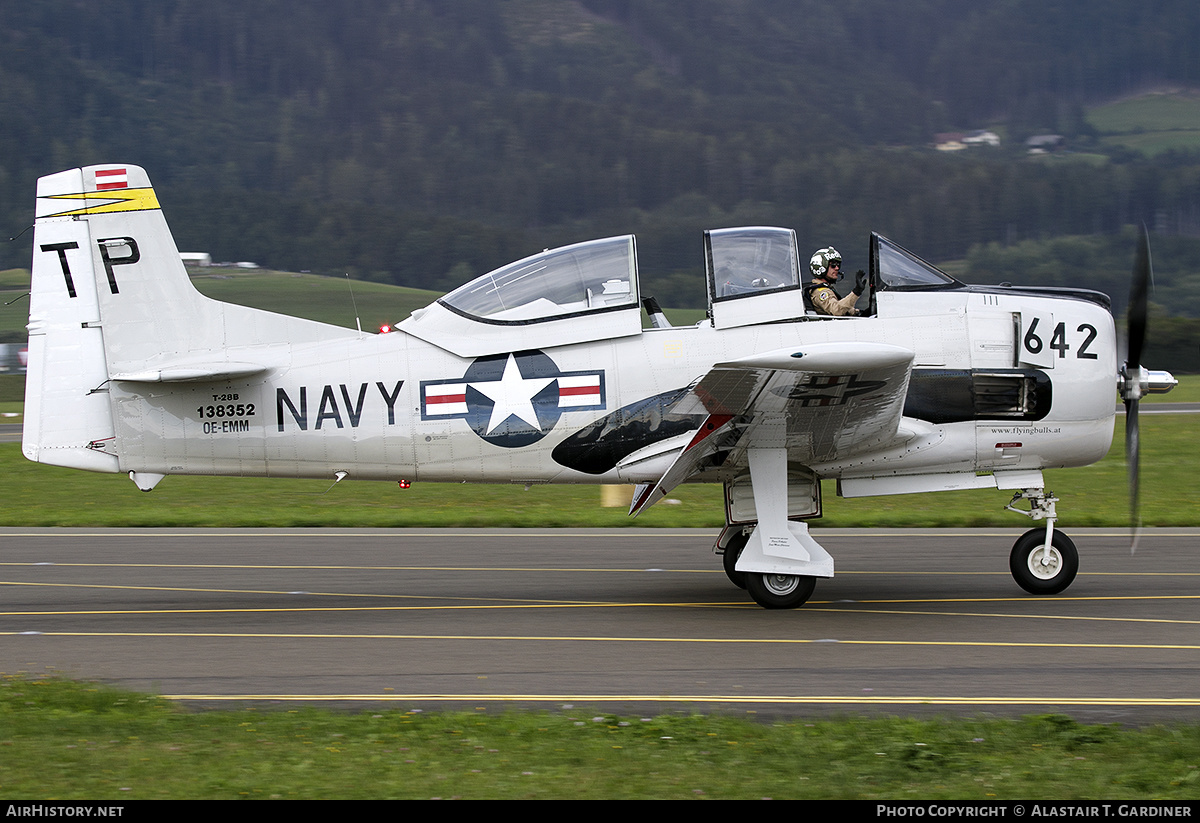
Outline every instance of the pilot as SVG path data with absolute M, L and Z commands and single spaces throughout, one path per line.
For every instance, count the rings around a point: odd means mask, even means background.
M 867 282 L 867 274 L 861 270 L 857 272 L 855 285 L 851 293 L 844 298 L 839 297 L 833 286 L 841 277 L 842 257 L 833 246 L 817 250 L 810 259 L 810 269 L 814 279 L 803 289 L 806 301 L 816 313 L 835 316 L 857 316 L 862 313 L 855 307 L 855 303 L 865 290 Z

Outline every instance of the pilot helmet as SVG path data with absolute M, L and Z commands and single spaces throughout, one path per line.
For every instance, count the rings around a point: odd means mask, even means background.
M 810 261 L 810 269 L 814 278 L 821 278 L 825 276 L 830 266 L 833 262 L 841 263 L 842 259 L 841 255 L 834 247 L 830 246 L 819 250 L 814 253 Z

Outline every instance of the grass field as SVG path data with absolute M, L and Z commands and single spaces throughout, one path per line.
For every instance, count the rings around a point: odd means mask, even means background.
M 1151 94 L 1116 102 L 1090 110 L 1087 115 L 1088 122 L 1102 133 L 1102 142 L 1108 146 L 1121 145 L 1149 156 L 1173 149 L 1192 150 L 1200 149 L 1200 95 L 1190 92 L 1175 92 Z
M 396 323 L 406 318 L 412 311 L 428 305 L 441 296 L 440 292 L 415 289 L 364 281 L 314 275 L 258 270 L 210 270 L 214 273 L 199 274 L 193 273 L 192 282 L 200 292 L 214 299 L 268 310 L 355 329 L 357 314 L 364 330 L 374 332 L 384 323 Z
M 31 463 L 22 457 L 18 443 L 0 444 L 0 470 L 5 478 L 0 526 L 276 527 L 291 526 L 386 527 L 721 527 L 723 520 L 720 487 L 687 483 L 673 491 L 669 498 L 633 520 L 620 508 L 600 508 L 600 490 L 595 486 L 556 486 L 480 485 L 417 483 L 404 491 L 389 483 L 344 481 L 331 488 L 331 481 L 252 478 L 169 477 L 148 494 L 140 492 L 124 475 L 88 473 Z M 1145 525 L 1190 526 L 1200 521 L 1200 482 L 1193 468 L 1200 460 L 1199 418 L 1194 415 L 1143 415 L 1141 419 L 1142 463 L 1142 514 Z M 824 517 L 816 523 L 823 527 L 1022 526 L 1025 521 L 1003 509 L 1011 494 L 987 490 L 855 499 L 837 498 L 834 482 L 823 483 Z M 1058 505 L 1062 526 L 1122 526 L 1128 523 L 1127 478 L 1123 454 L 1123 418 L 1118 416 L 1111 454 L 1091 467 L 1046 471 L 1047 486 L 1062 500 Z M 11 415 L 0 421 L 20 423 L 22 381 L 19 376 L 0 376 L 0 413 Z M 1200 401 L 1200 376 L 1185 376 L 1176 391 L 1147 401 Z
M 355 329 L 356 311 L 364 330 L 375 332 L 382 323 L 394 323 L 404 319 L 414 310 L 426 306 L 442 295 L 437 292 L 341 278 L 263 270 L 212 268 L 192 275 L 191 281 L 200 292 L 215 299 L 301 317 Z M 24 334 L 29 308 L 27 299 L 0 309 L 0 334 Z M 6 302 L 29 290 L 29 271 L 17 269 L 0 272 L 0 303 Z
M 391 483 L 367 482 L 252 478 L 168 477 L 149 494 L 140 492 L 124 475 L 88 473 L 30 463 L 20 453 L 19 443 L 0 444 L 0 470 L 5 478 L 1 526 L 301 527 L 719 527 L 724 524 L 720 486 L 685 484 L 637 519 L 629 518 L 624 508 L 602 508 L 597 486 L 558 486 L 478 485 L 417 483 L 403 491 Z M 834 482 L 823 483 L 825 516 L 816 524 L 823 527 L 925 527 L 976 526 L 1023 527 L 1027 521 L 1003 509 L 1012 493 L 986 490 L 854 499 L 837 498 Z M 1142 419 L 1142 515 L 1146 526 L 1196 526 L 1200 485 L 1194 468 L 1200 458 L 1195 415 L 1145 415 Z M 1122 421 L 1119 417 L 1111 454 L 1095 466 L 1046 472 L 1047 485 L 1060 499 L 1058 506 L 1062 527 L 1128 525 L 1127 483 L 1123 455 Z
M 0 679 L 0 796 L 24 801 L 183 799 L 624 799 L 770 799 L 1023 800 L 1046 799 L 1194 800 L 1200 793 L 1200 729 L 1193 725 L 1136 729 L 1082 724 L 1062 715 L 973 720 L 877 718 L 772 722 L 712 715 L 620 717 L 583 708 L 544 712 L 419 712 L 391 709 L 341 713 L 317 709 L 190 712 L 153 697 L 64 680 L 7 675 Z
M 412 311 L 427 306 L 442 295 L 438 292 L 363 281 L 309 274 L 229 268 L 194 269 L 190 280 L 200 292 L 214 299 L 305 318 L 353 329 L 357 318 L 364 331 L 376 332 L 384 323 L 394 324 L 406 318 Z M 0 304 L 15 300 L 10 306 L 0 306 L 0 340 L 24 340 L 29 308 L 27 299 L 17 299 L 29 289 L 29 271 L 22 269 L 0 271 Z M 706 315 L 702 309 L 665 309 L 671 322 L 681 325 L 693 325 Z

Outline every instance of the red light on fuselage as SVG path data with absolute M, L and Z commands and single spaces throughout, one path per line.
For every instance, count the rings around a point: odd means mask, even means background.
M 386 334 L 392 331 L 392 328 L 390 324 L 384 324 L 380 326 L 379 331 L 380 334 Z
M 408 479 L 402 479 L 397 482 L 400 489 L 407 489 L 411 487 L 411 483 Z

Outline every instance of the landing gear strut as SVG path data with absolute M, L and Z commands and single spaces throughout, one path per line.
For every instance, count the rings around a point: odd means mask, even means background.
M 1010 555 L 1010 571 L 1019 586 L 1031 594 L 1048 595 L 1060 593 L 1070 586 L 1078 572 L 1079 562 L 1077 548 L 1067 535 L 1054 529 L 1056 517 L 1055 505 L 1058 499 L 1041 489 L 1025 489 L 1014 494 L 1013 498 L 1005 508 L 1037 520 L 1047 520 L 1046 527 L 1029 530 L 1016 541 Z M 1016 508 L 1014 504 L 1023 499 L 1030 501 L 1030 511 Z

